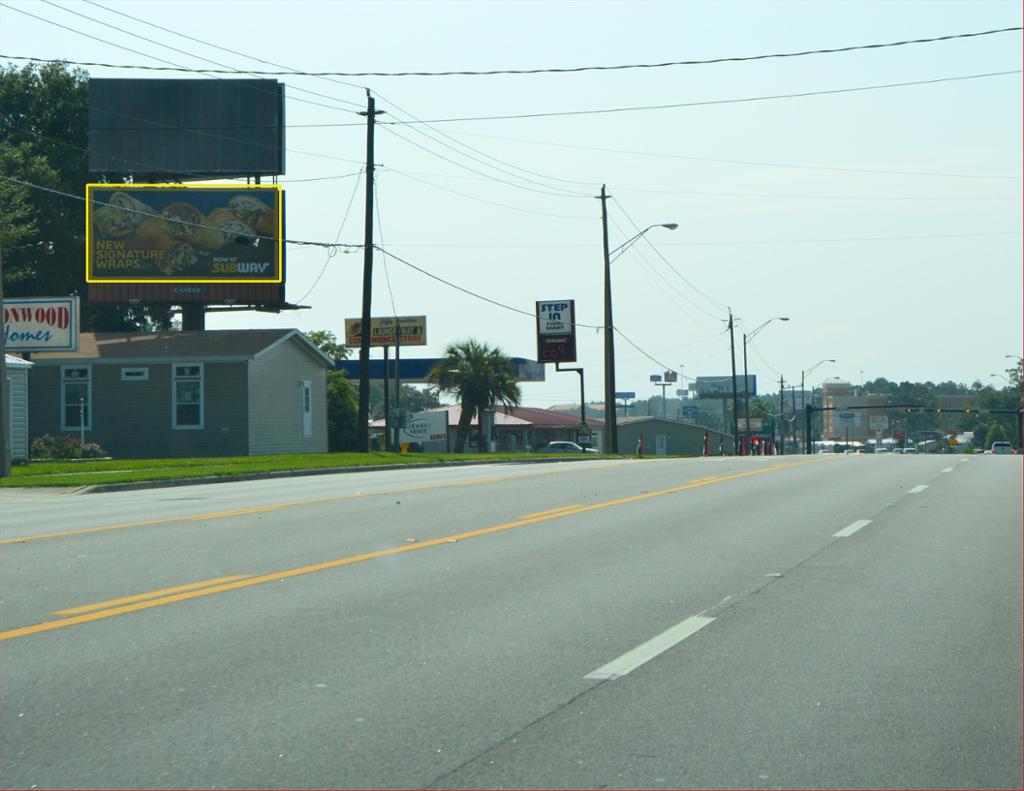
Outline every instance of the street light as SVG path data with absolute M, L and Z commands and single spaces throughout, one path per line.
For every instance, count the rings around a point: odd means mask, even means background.
M 750 428 L 749 399 L 749 389 L 747 365 L 747 344 L 748 340 L 753 340 L 757 333 L 763 329 L 774 320 L 789 322 L 789 317 L 776 316 L 771 318 L 764 322 L 749 333 L 744 333 L 743 338 L 743 362 L 744 384 L 745 424 L 745 435 L 749 444 Z
M 614 356 L 614 347 L 611 286 L 611 267 L 612 256 L 619 257 L 634 243 L 651 230 L 658 227 L 674 230 L 679 227 L 677 223 L 666 223 L 651 225 L 641 231 L 613 250 L 609 249 L 606 200 L 607 195 L 603 184 L 600 197 L 602 204 L 602 218 L 604 261 L 604 331 L 605 339 L 604 357 L 605 379 L 605 415 L 608 452 L 614 454 L 618 453 L 615 387 Z
M 644 229 L 626 241 L 610 251 L 611 261 L 612 263 L 619 257 L 634 243 L 649 231 L 655 228 L 664 228 L 670 230 L 675 230 L 679 227 L 677 223 L 663 223 L 659 224 L 653 224 Z
M 805 398 L 804 394 L 805 378 L 806 375 L 812 372 L 818 367 L 826 362 L 835 364 L 836 360 L 830 358 L 821 360 L 809 368 L 801 372 L 801 400 Z M 805 453 L 809 451 L 809 445 L 810 441 L 809 434 L 809 426 L 805 427 L 805 432 L 809 435 L 804 437 L 805 443 Z M 806 413 L 806 402 L 805 405 L 805 415 Z

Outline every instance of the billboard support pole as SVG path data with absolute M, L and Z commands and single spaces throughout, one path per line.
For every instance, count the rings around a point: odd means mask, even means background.
M 5 337 L 6 333 L 0 331 L 0 478 L 11 476 L 11 440 L 7 416 L 11 414 L 7 384 Z M 3 286 L 2 248 L 0 248 L 0 315 L 2 315 L 4 293 Z
M 404 421 L 400 420 L 401 400 L 400 359 L 401 340 L 400 338 L 401 328 L 400 321 L 397 315 L 395 317 L 395 331 L 396 335 L 395 342 L 395 411 L 397 420 L 395 422 L 395 437 L 394 446 L 396 450 L 401 450 L 400 433 Z
M 364 241 L 364 255 L 361 327 L 359 399 L 358 422 L 358 452 L 369 452 L 369 361 L 373 252 L 374 141 L 374 130 L 375 116 L 382 112 L 375 109 L 375 100 L 367 89 L 367 111 L 361 114 L 367 117 L 366 147 L 366 187 Z
M 391 427 L 389 399 L 389 347 L 385 345 L 383 348 L 384 376 L 383 381 L 383 390 L 385 422 L 385 451 L 392 451 L 391 438 Z

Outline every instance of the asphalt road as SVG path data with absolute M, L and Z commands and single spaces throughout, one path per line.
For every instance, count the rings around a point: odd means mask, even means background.
M 3 490 L 0 499 L 0 786 L 14 788 L 397 788 L 612 787 L 635 788 L 1022 788 L 1021 459 L 1016 456 L 794 456 L 776 458 L 613 461 L 379 472 L 90 495 Z

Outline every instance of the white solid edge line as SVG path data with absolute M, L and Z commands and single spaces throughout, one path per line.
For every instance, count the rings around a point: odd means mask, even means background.
M 833 537 L 847 537 L 855 533 L 872 522 L 872 520 L 857 520 L 841 530 L 833 534 Z
M 910 494 L 915 494 L 923 492 L 929 486 L 926 484 L 921 484 L 923 485 L 918 485 L 914 487 L 907 492 Z
M 584 678 L 590 680 L 608 680 L 622 677 L 680 642 L 714 621 L 712 617 L 691 616 L 680 623 L 588 674 Z

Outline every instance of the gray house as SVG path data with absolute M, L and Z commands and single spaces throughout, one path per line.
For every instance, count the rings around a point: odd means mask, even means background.
M 686 423 L 655 417 L 621 417 L 617 420 L 619 449 L 621 454 L 630 454 L 636 451 L 639 439 L 643 434 L 644 454 L 649 456 L 664 455 L 703 456 L 707 446 L 708 455 L 732 454 L 732 435 L 694 424 Z
M 16 462 L 25 461 L 29 458 L 28 375 L 32 363 L 13 355 L 5 355 L 9 403 L 5 436 L 10 443 L 11 461 Z
M 31 435 L 70 433 L 96 443 L 116 458 L 235 456 L 280 453 L 327 452 L 326 372 L 334 362 L 296 329 L 269 329 L 147 333 L 81 333 L 79 351 L 36 353 L 28 392 L 32 406 L 29 425 Z

